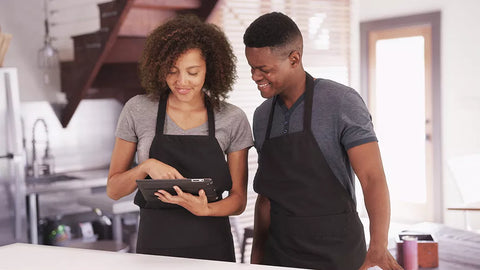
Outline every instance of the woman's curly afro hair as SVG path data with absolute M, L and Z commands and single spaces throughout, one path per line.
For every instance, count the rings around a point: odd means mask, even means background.
M 166 81 L 166 76 L 177 60 L 183 53 L 190 49 L 196 48 L 200 49 L 206 62 L 206 75 L 204 87 L 206 99 L 214 108 L 218 108 L 220 102 L 226 98 L 229 91 L 231 91 L 236 78 L 236 59 L 229 42 L 221 29 L 215 25 L 203 22 L 197 17 L 193 15 L 182 15 L 168 21 L 157 28 L 147 37 L 143 54 L 140 60 L 139 67 L 141 86 L 153 97 L 159 99 L 163 99 L 167 97 L 170 91 Z

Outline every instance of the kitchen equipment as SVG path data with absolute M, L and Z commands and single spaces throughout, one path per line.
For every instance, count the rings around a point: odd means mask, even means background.
M 6 204 L 0 202 L 0 221 L 10 221 L 8 222 L 2 222 L 2 226 L 7 226 L 11 228 L 14 240 L 18 242 L 26 240 L 25 193 L 25 173 L 24 169 L 25 161 L 25 154 L 22 147 L 22 137 L 20 107 L 18 83 L 17 72 L 17 68 L 0 68 L 0 156 L 4 156 L 0 160 L 0 186 L 4 188 L 0 190 L 2 198 L 6 198 Z
M 43 233 L 43 244 L 48 245 L 55 245 L 62 246 L 66 242 L 71 239 L 71 230 L 69 226 L 61 223 L 60 219 L 58 216 L 56 219 L 52 219 L 48 218 L 46 219 L 42 229 Z
M 32 130 L 32 156 L 33 176 L 36 177 L 53 174 L 54 170 L 54 159 L 50 152 L 50 144 L 48 134 L 48 128 L 45 120 L 39 117 L 34 123 Z M 45 145 L 44 154 L 42 158 L 38 157 L 37 151 L 36 128 L 38 123 L 43 124 L 45 135 Z

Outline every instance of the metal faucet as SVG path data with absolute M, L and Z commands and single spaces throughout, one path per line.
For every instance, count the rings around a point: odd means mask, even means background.
M 53 173 L 54 162 L 53 156 L 51 156 L 50 151 L 49 143 L 48 128 L 46 123 L 44 119 L 38 118 L 34 123 L 32 131 L 32 162 L 33 176 L 36 177 L 44 175 L 48 175 Z M 36 144 L 37 142 L 35 138 L 37 123 L 41 123 L 43 124 L 46 136 L 46 145 L 44 155 L 40 161 L 37 155 Z

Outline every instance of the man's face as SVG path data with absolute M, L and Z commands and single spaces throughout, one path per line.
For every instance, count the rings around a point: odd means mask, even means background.
M 252 77 L 261 93 L 262 97 L 266 98 L 270 98 L 275 95 L 287 92 L 291 87 L 291 80 L 289 80 L 289 76 L 293 69 L 288 57 L 279 55 L 270 49 L 270 47 L 255 48 L 251 47 L 246 47 L 245 52 L 247 60 L 251 68 Z

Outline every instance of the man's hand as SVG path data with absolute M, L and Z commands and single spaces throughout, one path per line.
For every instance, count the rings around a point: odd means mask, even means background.
M 390 253 L 387 248 L 369 248 L 367 253 L 366 258 L 363 264 L 358 270 L 366 270 L 372 267 L 377 266 L 384 270 L 401 270 L 403 269 L 396 261 Z

